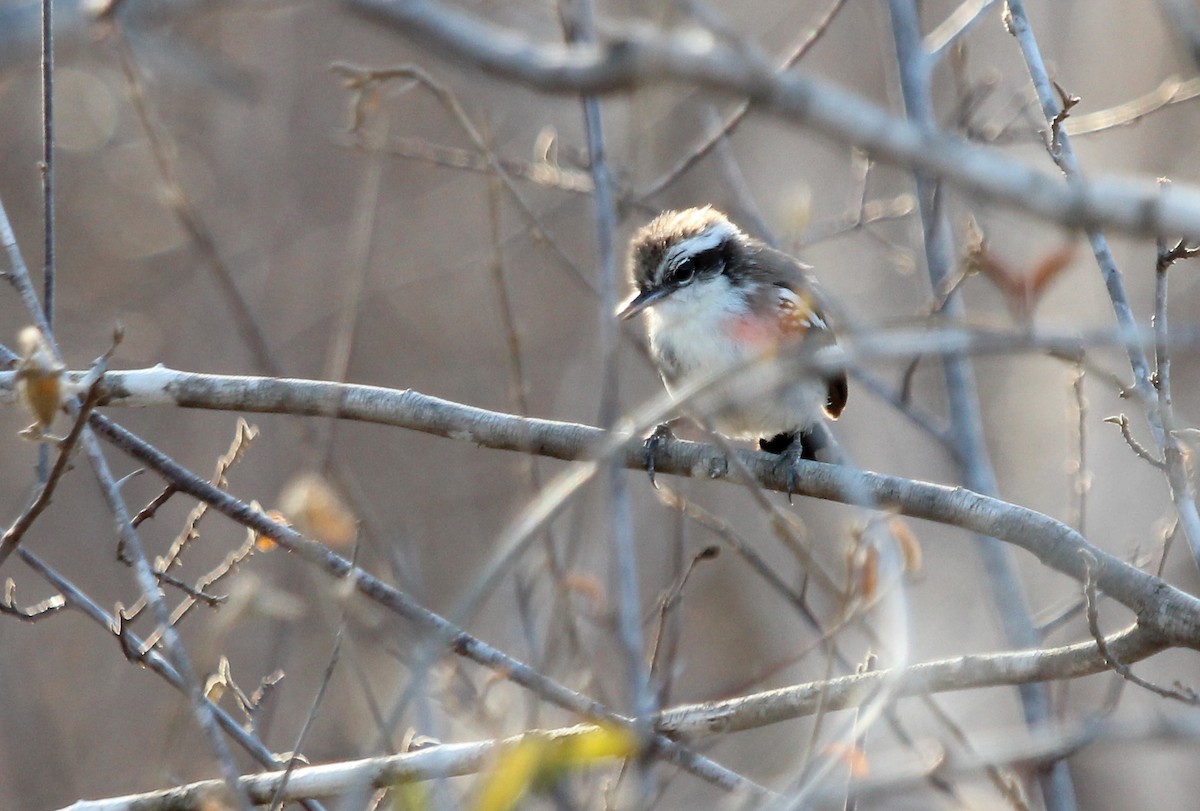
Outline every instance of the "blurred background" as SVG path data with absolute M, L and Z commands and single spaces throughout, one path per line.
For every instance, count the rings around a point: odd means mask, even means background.
M 579 100 L 542 96 L 463 67 L 329 3 L 125 0 L 114 25 L 94 23 L 83 5 L 57 4 L 57 337 L 72 368 L 83 368 L 106 349 L 114 323 L 126 329 L 114 367 L 334 378 L 420 392 L 488 409 L 595 425 L 603 386 L 596 231 Z M 642 197 L 738 101 L 668 85 L 603 99 L 605 138 L 621 201 L 617 248 L 658 209 L 711 203 L 811 264 L 845 324 L 863 329 L 924 318 L 932 302 L 909 175 L 796 127 L 753 112 L 711 155 L 651 197 Z M 446 657 L 392 723 L 384 723 L 413 677 L 414 630 L 284 552 L 260 551 L 214 590 L 229 597 L 220 610 L 198 608 L 179 626 L 199 672 L 215 673 L 223 656 L 246 693 L 277 671 L 285 673 L 256 721 L 273 751 L 293 750 L 343 625 L 342 654 L 303 751 L 313 763 L 399 750 L 407 730 L 454 742 L 572 723 L 576 720 L 472 665 Z M 259 434 L 229 474 L 231 493 L 279 510 L 437 612 L 451 612 L 493 553 L 498 534 L 561 464 L 387 427 L 253 414 Z M 154 675 L 127 662 L 112 635 L 70 610 L 34 623 L 0 622 L 0 808 L 40 809 L 215 776 L 218 772 L 183 698 Z M 1172 515 L 1166 482 L 1102 418 L 1128 411 L 1135 436 L 1147 441 L 1144 416 L 1101 374 L 1086 375 L 1081 421 L 1074 365 L 1035 353 L 976 361 L 989 447 L 1005 499 L 1081 525 L 1091 541 L 1117 556 L 1158 562 Z M 606 489 L 592 484 L 550 528 L 547 545 L 535 544 L 468 627 L 471 632 L 573 687 L 627 710 L 621 653 L 614 636 Z M 668 701 L 701 701 L 825 677 L 828 665 L 811 627 L 736 554 L 696 564 L 673 622 L 679 634 Z M 1196 69 L 1153 1 L 1033 2 L 1028 11 L 1055 80 L 1080 99 L 1075 118 L 1141 97 Z M 1025 68 L 998 6 L 988 10 L 936 72 L 938 120 L 1051 173 Z M 924 563 L 905 588 L 910 661 L 1004 649 L 973 538 L 961 531 L 914 523 Z M 0 17 L 0 192 L 28 264 L 42 266 L 40 80 L 36 5 L 3 0 Z M 1111 305 L 1084 239 L 949 190 L 946 199 L 961 255 L 973 216 L 995 259 L 1024 274 L 1073 244 L 1077 248 L 1032 314 L 1036 326 L 1085 331 L 1113 325 Z M 138 600 L 131 572 L 116 562 L 114 528 L 89 471 L 79 465 L 24 542 L 108 609 Z M 1081 808 L 1183 807 L 1199 788 L 1192 742 L 1098 742 L 1070 759 Z M 1200 103 L 1159 108 L 1135 125 L 1075 136 L 1084 172 L 1200 180 Z M 890 23 L 883 5 L 849 0 L 798 67 L 900 112 Z M 939 443 L 885 399 L 857 385 L 835 432 L 860 467 L 956 485 L 957 467 Z M 736 15 L 718 3 L 600 3 L 600 16 L 676 25 L 715 20 L 780 59 L 830 7 L 828 0 L 739 4 Z M 643 475 L 629 473 L 647 637 L 655 636 L 659 601 L 700 550 L 721 540 L 661 504 Z M 236 434 L 237 414 L 156 408 L 108 414 L 205 477 Z M 798 774 L 813 726 L 810 718 L 704 742 L 702 751 L 764 784 L 780 787 Z M 795 588 L 805 576 L 743 489 L 719 483 L 664 481 L 728 522 Z M 511 175 L 511 188 L 496 180 L 461 122 L 425 87 L 398 79 L 355 95 L 334 63 L 374 68 L 413 63 L 447 89 Z M 943 694 L 940 705 L 980 741 L 1002 738 L 1022 725 L 1014 689 Z M 17 437 L 28 415 L 0 409 L 0 508 L 10 521 L 32 492 L 36 446 Z M 841 575 L 860 513 L 800 498 L 793 507 L 825 568 Z M 202 518 L 177 575 L 193 582 L 246 540 L 244 530 L 216 514 Z M 1038 621 L 1078 602 L 1078 587 L 1018 550 L 1013 556 Z M 555 4 L 467 2 L 467 9 L 550 42 L 563 36 Z M 1154 242 L 1113 239 L 1138 320 L 1148 325 L 1153 302 Z M 620 401 L 630 409 L 661 392 L 632 327 L 622 339 Z M 962 284 L 972 324 L 1019 327 L 1006 295 L 983 273 Z M 1054 686 L 1056 712 L 1077 720 L 1104 708 L 1113 676 Z M 658 808 L 717 807 L 716 789 L 661 765 Z M 941 426 L 945 412 L 941 365 L 926 359 L 911 376 L 911 407 Z M 196 504 L 176 495 L 140 531 L 150 555 L 164 554 Z M 1129 686 L 1114 715 L 1136 725 L 1185 710 Z M 1175 405 L 1182 423 L 1196 420 L 1196 356 L 1175 356 Z M 1172 276 L 1171 316 L 1180 326 L 1197 320 L 1194 268 L 1181 264 Z M 1195 675 L 1195 657 L 1172 651 L 1136 668 L 1162 684 Z M 911 699 L 897 709 L 914 738 L 945 740 L 946 728 Z M 54 593 L 15 558 L 6 567 L 21 605 Z M 10 347 L 28 319 L 7 287 L 0 296 L 0 340 Z M 1008 807 L 984 778 L 959 783 L 960 798 L 975 808 Z M 1167 556 L 1166 577 L 1187 591 L 1197 589 L 1196 571 L 1180 545 Z M 960 807 L 925 786 L 872 807 Z M 163 489 L 148 473 L 122 486 L 133 512 Z M 1052 645 L 1089 638 L 1084 618 L 1075 615 L 1047 638 Z M 1093 350 L 1091 364 L 1130 380 L 1121 351 Z M 901 390 L 907 363 L 871 367 L 887 392 Z M 927 31 L 956 9 L 957 2 L 921 3 Z M 1103 606 L 1102 624 L 1113 630 L 1131 619 L 1118 605 Z M 896 750 L 894 734 L 881 727 L 867 752 Z M 813 594 L 816 614 L 834 617 L 837 601 Z M 573 790 L 588 798 L 602 783 L 583 780 Z M 118 476 L 135 466 L 110 449 Z M 449 797 L 471 790 L 467 777 L 451 784 Z

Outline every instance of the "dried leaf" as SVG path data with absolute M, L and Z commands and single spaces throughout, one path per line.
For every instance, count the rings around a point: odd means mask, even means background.
M 826 747 L 825 754 L 842 761 L 848 765 L 851 776 L 857 779 L 866 778 L 869 774 L 869 763 L 864 750 L 857 746 L 836 743 Z
M 274 539 L 259 533 L 255 533 L 255 548 L 259 551 L 268 552 L 278 548 L 278 544 Z M 272 520 L 290 527 L 291 523 L 281 511 L 277 510 L 268 510 L 264 514 Z
M 334 547 L 343 547 L 353 543 L 358 533 L 358 521 L 349 506 L 323 476 L 315 473 L 306 473 L 295 477 L 284 486 L 280 496 L 280 509 L 302 533 Z
M 564 584 L 568 591 L 581 594 L 591 603 L 593 610 L 598 613 L 603 611 L 605 604 L 605 593 L 604 588 L 599 579 L 594 575 L 581 572 L 569 572 L 564 578 Z
M 989 249 L 987 240 L 975 222 L 971 220 L 968 224 L 967 245 L 964 261 L 966 272 L 979 272 L 986 276 L 1004 295 L 1015 317 L 1023 321 L 1028 320 L 1051 283 L 1069 266 L 1075 254 L 1075 245 L 1071 243 L 1060 246 L 1042 257 L 1027 271 L 1017 268 L 999 257 Z
M 907 522 L 898 517 L 894 516 L 888 519 L 888 526 L 891 533 L 898 545 L 903 559 L 905 572 L 911 575 L 917 574 L 922 567 L 923 559 L 922 547 L 919 540 Z
M 16 371 L 19 398 L 35 419 L 34 429 L 40 433 L 49 428 L 62 405 L 63 388 L 62 377 L 65 370 L 62 364 L 58 362 L 48 342 L 37 327 L 30 326 L 21 330 L 18 337 L 21 360 Z
M 576 734 L 553 736 L 535 732 L 528 733 L 515 742 L 502 747 L 488 772 L 483 776 L 480 790 L 474 807 L 476 811 L 511 811 L 528 791 L 568 771 L 593 765 L 600 761 L 634 755 L 637 750 L 637 737 L 628 729 L 610 725 L 598 725 Z
M 1028 286 L 1035 303 L 1049 284 L 1064 270 L 1068 267 L 1075 254 L 1075 246 L 1071 244 L 1065 244 L 1043 257 L 1041 261 L 1035 266 L 1029 278 Z

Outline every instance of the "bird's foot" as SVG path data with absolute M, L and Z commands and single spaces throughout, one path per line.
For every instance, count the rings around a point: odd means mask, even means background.
M 795 488 L 795 481 L 794 462 L 798 456 L 798 449 L 802 454 L 802 446 L 799 435 L 791 432 L 777 434 L 769 439 L 765 438 L 759 439 L 759 448 L 765 452 L 780 455 L 779 464 L 784 467 L 786 491 L 789 503 L 791 505 Z
M 798 460 L 816 461 L 818 452 L 825 446 L 819 435 L 812 431 L 782 433 L 768 439 L 759 439 L 759 446 L 762 451 L 779 455 L 785 472 L 785 485 L 789 504 L 793 503 L 793 497 L 797 490 L 796 472 L 794 463 Z
M 657 489 L 657 485 L 655 477 L 655 458 L 659 447 L 665 439 L 674 438 L 671 421 L 667 421 L 657 425 L 655 429 L 643 442 L 643 460 L 645 469 L 652 485 Z

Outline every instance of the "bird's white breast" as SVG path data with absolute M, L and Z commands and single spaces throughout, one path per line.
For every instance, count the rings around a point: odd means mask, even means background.
M 767 362 L 747 363 L 762 356 L 763 345 L 739 339 L 747 320 L 754 318 L 744 295 L 733 288 L 726 276 L 722 275 L 682 288 L 646 312 L 651 347 L 669 392 L 675 396 L 688 379 L 721 379 L 720 383 L 685 405 L 685 410 L 706 420 L 723 434 L 735 438 L 757 438 L 804 430 L 817 421 L 826 396 L 825 382 L 814 378 L 782 380 L 780 365 Z M 794 296 L 791 291 L 780 289 L 780 296 Z

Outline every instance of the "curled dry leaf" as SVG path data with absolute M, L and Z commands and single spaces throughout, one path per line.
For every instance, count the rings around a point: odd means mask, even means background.
M 922 567 L 923 557 L 922 548 L 919 540 L 909 524 L 898 516 L 893 516 L 888 519 L 888 527 L 899 548 L 903 560 L 905 573 L 912 575 L 918 574 Z
M 277 542 L 271 537 L 255 532 L 254 535 L 254 542 L 256 550 L 264 552 L 272 551 L 278 547 Z M 272 520 L 290 527 L 291 523 L 287 518 L 280 510 L 268 510 L 264 514 Z
M 1015 317 L 1022 321 L 1028 321 L 1051 283 L 1069 266 L 1075 254 L 1075 243 L 1066 243 L 1045 254 L 1029 269 L 1018 267 L 1001 258 L 990 249 L 988 241 L 976 222 L 972 219 L 968 222 L 967 245 L 964 260 L 966 273 L 980 273 L 987 277 L 1003 294 Z
M 601 582 L 593 575 L 581 572 L 570 572 L 564 578 L 564 584 L 569 592 L 582 594 L 591 605 L 594 613 L 598 614 L 603 612 L 605 605 L 605 593 Z
M 861 779 L 869 776 L 869 762 L 864 750 L 858 746 L 839 743 L 829 744 L 825 751 L 827 755 L 843 762 L 848 766 L 851 776 L 857 779 Z
M 853 548 L 849 556 L 849 582 L 850 596 L 869 602 L 876 596 L 879 582 L 879 568 L 880 564 L 879 553 L 873 544 L 863 541 L 860 537 L 860 542 Z

